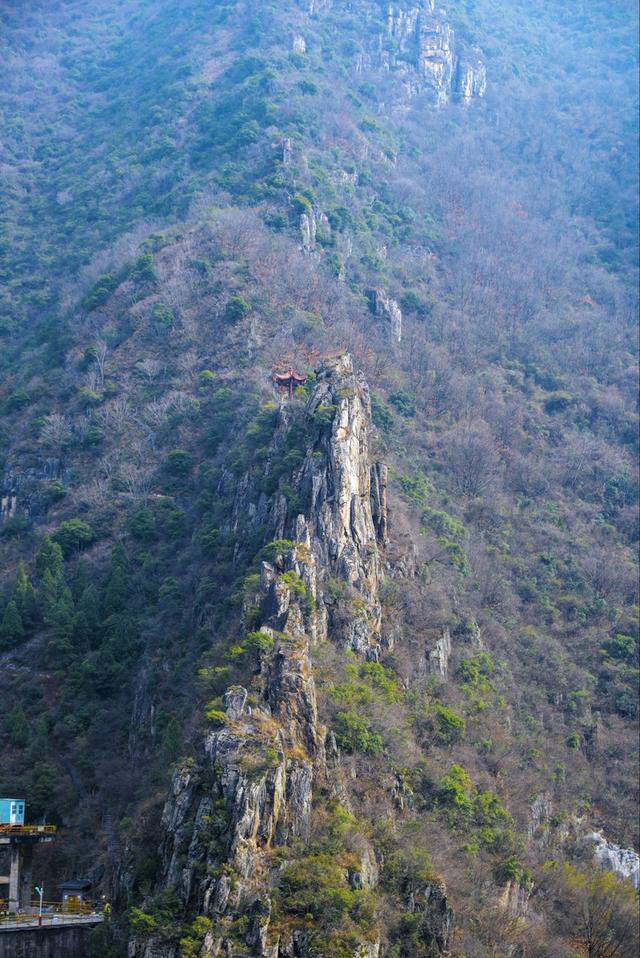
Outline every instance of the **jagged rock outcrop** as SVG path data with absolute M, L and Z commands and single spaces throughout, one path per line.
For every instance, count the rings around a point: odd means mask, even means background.
M 254 955 L 280 954 L 266 950 L 271 907 L 262 889 L 268 890 L 269 852 L 274 846 L 308 838 L 314 775 L 324 775 L 324 727 L 319 722 L 309 653 L 308 624 L 316 612 L 310 607 L 303 611 L 284 575 L 279 577 L 274 566 L 263 563 L 260 591 L 263 619 L 259 633 L 273 640 L 274 650 L 261 656 L 261 671 L 255 678 L 251 706 L 247 688 L 233 685 L 224 693 L 220 715 L 214 719 L 222 726 L 206 735 L 200 762 L 176 769 L 163 815 L 163 885 L 176 888 L 185 907 L 194 906 L 198 912 L 214 919 L 214 927 L 203 944 L 203 955 L 225 954 L 225 925 L 240 913 L 250 915 L 246 942 Z M 296 585 L 302 563 L 294 548 L 284 559 L 283 573 L 294 573 Z M 153 941 L 131 954 L 157 958 Z
M 387 544 L 388 519 L 387 500 L 388 470 L 386 464 L 379 462 L 373 465 L 371 471 L 371 492 L 370 496 L 373 522 L 378 540 L 383 546 Z
M 390 338 L 393 342 L 400 343 L 402 338 L 402 314 L 400 306 L 397 301 L 390 297 L 385 289 L 381 288 L 377 288 L 372 291 L 371 296 L 374 314 L 385 323 Z
M 0 481 L 0 524 L 21 515 L 36 518 L 44 516 L 53 498 L 59 495 L 61 488 L 69 483 L 71 478 L 70 471 L 57 456 L 37 457 L 36 464 L 26 468 L 9 462 L 5 466 Z
M 396 772 L 395 776 L 395 780 L 391 790 L 391 796 L 397 809 L 402 812 L 408 809 L 412 809 L 414 805 L 414 793 L 405 776 L 402 772 Z
M 282 162 L 284 166 L 288 166 L 291 164 L 293 157 L 293 143 L 291 137 L 285 137 L 282 142 Z
M 447 897 L 446 889 L 443 883 L 437 880 L 433 880 L 411 889 L 408 896 L 408 910 L 413 914 L 419 917 L 417 925 L 417 932 L 425 949 L 422 953 L 429 958 L 440 958 L 448 953 L 453 929 L 454 914 Z
M 437 5 L 435 0 L 399 0 L 386 6 L 386 29 L 379 33 L 373 45 L 354 54 L 353 69 L 358 75 L 369 69 L 380 70 L 399 77 L 402 91 L 400 99 L 405 102 L 420 94 L 429 97 L 436 106 L 441 106 L 451 100 L 458 100 L 465 104 L 485 95 L 487 86 L 486 68 L 482 52 L 476 47 L 470 47 L 457 41 L 446 9 Z M 332 8 L 331 0 L 302 0 L 310 15 L 317 15 Z M 364 19 L 377 19 L 380 11 L 377 4 L 363 1 L 349 6 L 358 7 Z
M 370 462 L 371 406 L 367 385 L 347 354 L 326 362 L 317 371 L 314 389 L 303 413 L 308 440 L 305 456 L 289 478 L 306 510 L 291 520 L 278 494 L 247 509 L 247 501 L 257 494 L 249 477 L 238 484 L 238 499 L 244 501 L 244 523 L 266 523 L 274 536 L 284 540 L 283 553 L 261 564 L 258 592 L 246 599 L 260 642 L 257 667 L 247 685 L 228 686 L 218 706 L 207 714 L 218 727 L 206 734 L 199 757 L 175 770 L 162 818 L 163 837 L 161 887 L 174 887 L 185 910 L 212 918 L 213 925 L 203 941 L 202 956 L 235 954 L 238 916 L 245 916 L 244 954 L 273 958 L 306 958 L 309 954 L 309 932 L 272 927 L 270 891 L 277 878 L 272 849 L 308 839 L 314 790 L 323 782 L 330 794 L 347 796 L 336 744 L 319 719 L 311 658 L 314 643 L 327 637 L 374 660 L 380 653 L 382 550 L 387 535 L 386 466 Z M 345 881 L 354 889 L 373 889 L 379 881 L 379 867 L 372 845 L 362 836 L 357 854 L 358 864 L 345 869 Z M 338 579 L 354 598 L 351 613 L 337 621 L 326 592 Z M 131 943 L 130 958 L 174 958 L 176 951 L 154 940 Z M 422 888 L 412 897 L 412 907 L 424 914 L 425 935 L 431 927 L 435 905 Z M 379 941 L 361 940 L 352 958 L 379 956 Z M 284 404 L 274 442 L 281 441 L 290 423 L 290 407 Z M 242 507 L 240 501 L 230 520 L 230 529 L 242 529 Z
M 386 36 L 380 38 L 378 58 L 384 70 L 401 76 L 406 95 L 410 97 L 420 93 L 429 95 L 439 107 L 454 97 L 466 103 L 486 93 L 486 69 L 481 52 L 476 48 L 468 49 L 457 43 L 445 9 L 436 6 L 435 0 L 422 0 L 422 2 L 396 3 L 389 4 L 387 12 Z
M 317 223 L 315 213 L 312 209 L 311 211 L 301 213 L 300 218 L 299 225 L 301 237 L 301 248 L 304 253 L 308 255 L 315 249 L 317 232 Z
M 619 876 L 630 880 L 636 889 L 640 888 L 640 855 L 632 848 L 623 848 L 607 840 L 601 832 L 595 831 L 586 836 L 586 841 L 594 845 L 594 858 L 602 868 L 613 872 Z
M 418 16 L 417 39 L 418 54 L 417 63 L 418 73 L 426 87 L 432 91 L 437 104 L 445 103 L 450 94 L 454 72 L 453 32 L 446 18 L 440 11 L 436 11 L 433 2 L 428 2 Z
M 535 797 L 530 806 L 529 820 L 527 824 L 527 837 L 532 840 L 540 828 L 550 821 L 553 809 L 551 796 L 545 792 Z
M 4 522 L 14 517 L 17 509 L 17 495 L 4 495 L 0 500 L 0 521 Z
M 485 96 L 487 85 L 486 65 L 479 50 L 473 49 L 462 53 L 457 63 L 454 84 L 454 91 L 459 96 L 463 103 L 468 104 L 472 99 Z
M 331 0 L 302 0 L 303 4 L 306 4 L 308 10 L 311 15 L 316 14 L 327 8 L 331 5 Z
M 304 54 L 306 51 L 306 42 L 304 37 L 296 33 L 292 39 L 292 52 L 299 54 Z
M 448 676 L 448 665 L 452 650 L 451 638 L 449 629 L 445 627 L 442 631 L 441 637 L 437 640 L 433 649 L 428 652 L 429 671 L 434 674 L 446 679 Z
M 370 658 L 377 657 L 380 645 L 381 613 L 379 594 L 382 576 L 381 542 L 386 534 L 386 469 L 375 466 L 373 490 L 369 450 L 371 427 L 371 406 L 368 388 L 364 378 L 354 371 L 351 357 L 347 355 L 324 363 L 318 371 L 316 387 L 307 407 L 309 415 L 317 418 L 330 417 L 329 426 L 323 429 L 318 441 L 307 456 L 299 475 L 299 483 L 310 491 L 308 528 L 311 548 L 324 579 L 335 577 L 347 583 L 359 597 L 347 627 L 337 628 L 334 638 Z
M 510 880 L 506 884 L 503 889 L 498 901 L 498 906 L 512 918 L 517 919 L 525 918 L 528 912 L 531 895 L 532 891 L 532 887 L 528 887 L 517 881 Z
M 236 500 L 225 532 L 241 535 L 249 523 L 252 529 L 268 527 L 274 539 L 290 539 L 298 543 L 298 554 L 310 557 L 296 566 L 294 571 L 304 577 L 314 598 L 318 598 L 316 616 L 308 625 L 312 639 L 325 638 L 329 628 L 332 640 L 370 658 L 378 658 L 381 644 L 381 612 L 379 594 L 383 574 L 382 549 L 387 539 L 387 470 L 384 463 L 370 463 L 370 447 L 372 430 L 371 405 L 368 387 L 362 375 L 354 371 L 352 358 L 348 354 L 324 362 L 317 371 L 314 389 L 305 407 L 303 425 L 309 438 L 301 464 L 290 475 L 290 485 L 299 500 L 305 503 L 305 515 L 290 517 L 285 497 L 277 493 L 270 497 L 253 490 L 248 475 L 238 482 L 233 475 L 228 478 L 236 487 Z M 328 593 L 332 580 L 343 582 L 353 601 L 346 620 L 339 621 Z M 286 399 L 281 404 L 277 431 L 282 438 L 292 424 L 292 410 Z
M 311 254 L 316 248 L 316 244 L 324 238 L 328 238 L 331 233 L 331 229 L 329 221 L 325 213 L 321 210 L 311 206 L 308 210 L 300 214 L 299 226 L 301 237 L 301 250 L 307 255 Z

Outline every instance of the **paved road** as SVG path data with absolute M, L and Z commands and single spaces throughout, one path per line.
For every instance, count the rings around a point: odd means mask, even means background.
M 103 922 L 105 917 L 101 914 L 93 914 L 85 916 L 71 915 L 42 915 L 42 927 L 61 927 L 93 925 Z M 0 921 L 0 934 L 4 931 L 29 930 L 39 926 L 38 915 L 31 918 L 24 917 L 18 920 L 13 920 L 9 919 Z

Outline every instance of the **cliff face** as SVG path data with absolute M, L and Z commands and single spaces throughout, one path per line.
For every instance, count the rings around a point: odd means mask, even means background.
M 485 95 L 487 82 L 484 58 L 480 50 L 457 41 L 447 11 L 432 0 L 406 1 L 386 4 L 368 2 L 356 4 L 361 8 L 363 19 L 379 22 L 381 13 L 380 7 L 385 6 L 384 16 L 385 29 L 377 33 L 374 43 L 368 52 L 357 56 L 356 67 L 359 72 L 368 67 L 395 74 L 401 78 L 405 99 L 421 94 L 428 96 L 436 106 L 440 106 L 453 99 L 466 103 Z M 327 15 L 339 7 L 330 0 L 316 0 L 307 4 L 308 13 L 313 16 Z
M 291 534 L 271 561 L 262 561 L 258 591 L 246 601 L 257 614 L 258 666 L 245 685 L 228 687 L 212 720 L 218 727 L 206 734 L 198 758 L 176 769 L 162 817 L 161 873 L 158 888 L 175 890 L 186 913 L 206 916 L 212 923 L 201 945 L 201 955 L 250 955 L 274 958 L 302 958 L 314 954 L 309 929 L 273 919 L 272 889 L 278 884 L 280 850 L 308 840 L 312 810 L 319 792 L 349 804 L 349 792 L 336 743 L 319 718 L 313 669 L 314 647 L 328 639 L 357 653 L 365 660 L 376 660 L 381 648 L 382 620 L 379 594 L 383 572 L 382 552 L 386 538 L 386 466 L 370 462 L 371 412 L 368 387 L 347 354 L 321 366 L 304 414 L 309 437 L 305 457 L 291 478 L 307 509 L 288 524 L 276 497 L 269 504 L 273 535 Z M 433 942 L 433 955 L 445 952 L 453 918 L 442 884 L 429 882 L 408 890 L 407 908 L 418 915 L 423 940 Z M 362 838 L 355 858 L 344 871 L 345 888 L 370 891 L 378 882 L 378 855 L 368 840 Z M 329 594 L 337 581 L 352 592 L 354 612 L 347 622 L 336 623 Z M 178 948 L 154 939 L 130 943 L 131 958 L 173 958 Z M 354 939 L 353 957 L 378 956 L 380 945 L 376 931 Z M 291 411 L 283 404 L 279 428 L 286 423 Z M 246 496 L 251 484 L 244 483 L 239 494 Z
M 420 5 L 415 5 L 403 10 L 397 5 L 390 5 L 388 19 L 388 34 L 397 41 L 400 55 L 397 60 L 392 61 L 396 69 L 414 70 L 420 79 L 420 86 L 430 93 L 439 106 L 453 97 L 459 97 L 467 103 L 472 97 L 482 97 L 486 91 L 486 72 L 484 62 L 479 51 L 466 49 L 457 43 L 445 10 L 436 7 L 434 0 L 426 0 Z
M 297 534 L 304 541 L 309 541 L 316 568 L 320 571 L 320 605 L 325 608 L 326 580 L 333 576 L 351 586 L 359 596 L 359 611 L 341 635 L 333 634 L 333 638 L 368 657 L 376 659 L 380 643 L 381 623 L 379 592 L 382 575 L 380 547 L 386 536 L 386 469 L 382 463 L 371 465 L 369 451 L 371 427 L 371 409 L 368 388 L 363 378 L 353 370 L 351 357 L 344 356 L 320 368 L 317 384 L 308 406 L 310 416 L 329 418 L 329 424 L 312 448 L 308 449 L 305 461 L 296 478 L 299 485 L 310 492 L 309 518 L 299 517 Z
M 387 11 L 386 36 L 380 38 L 380 61 L 385 70 L 403 75 L 406 94 L 427 93 L 438 106 L 453 98 L 468 102 L 475 97 L 483 97 L 486 91 L 486 70 L 481 52 L 458 43 L 445 10 L 437 7 L 434 0 L 424 0 L 418 4 L 390 4 Z

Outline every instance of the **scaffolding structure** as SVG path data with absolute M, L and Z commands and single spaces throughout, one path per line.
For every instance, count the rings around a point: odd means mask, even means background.
M 0 876 L 0 884 L 8 885 L 7 909 L 10 914 L 17 914 L 21 909 L 30 908 L 32 892 L 32 872 L 33 850 L 36 845 L 53 842 L 56 837 L 56 827 L 51 825 L 0 825 L 0 852 L 4 849 L 9 851 L 10 871 L 8 876 Z

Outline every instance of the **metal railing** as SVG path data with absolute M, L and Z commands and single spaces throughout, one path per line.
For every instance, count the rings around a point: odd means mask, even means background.
M 26 825 L 4 824 L 0 824 L 0 835 L 26 835 L 49 834 L 55 834 L 57 830 L 57 826 L 53 825 Z
M 39 914 L 40 905 L 39 901 L 33 901 L 29 906 L 22 906 L 18 913 L 9 913 L 8 908 L 8 901 L 0 901 L 0 927 L 4 924 L 20 925 L 29 924 L 54 924 L 77 919 L 85 919 L 92 918 L 98 921 L 102 921 L 104 917 L 102 912 L 95 911 L 90 902 L 42 902 L 42 915 Z

